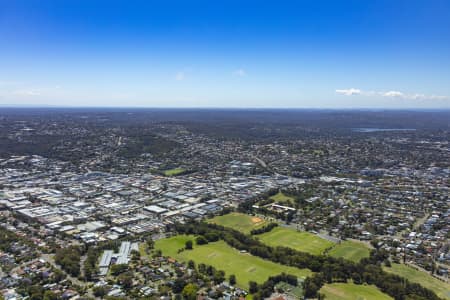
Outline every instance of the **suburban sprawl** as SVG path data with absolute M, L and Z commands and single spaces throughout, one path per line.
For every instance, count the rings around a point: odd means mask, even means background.
M 400 112 L 243 111 L 52 109 L 5 109 L 0 115 L 0 299 L 278 299 L 394 299 L 399 300 L 450 299 L 450 141 L 449 112 Z

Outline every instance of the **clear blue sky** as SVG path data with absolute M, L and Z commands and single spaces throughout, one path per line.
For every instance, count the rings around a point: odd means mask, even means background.
M 35 105 L 184 107 L 308 107 L 325 108 L 374 107 L 401 108 L 450 108 L 450 1 L 397 1 L 393 0 L 379 1 L 210 1 L 89 1 L 0 0 L 0 104 Z

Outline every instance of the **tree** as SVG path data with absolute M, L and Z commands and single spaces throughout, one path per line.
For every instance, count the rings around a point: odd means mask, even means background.
M 222 270 L 217 270 L 219 271 L 215 271 L 213 277 L 214 277 L 213 279 L 216 284 L 218 284 L 222 283 L 225 279 L 225 272 Z
M 216 270 L 213 266 L 209 265 L 207 265 L 206 268 L 206 274 L 210 276 L 213 276 L 216 271 Z
M 199 273 L 205 274 L 206 272 L 206 265 L 202 263 L 201 262 L 198 266 L 198 269 Z
M 61 270 L 55 268 L 53 271 L 52 280 L 56 283 L 58 283 L 63 280 L 67 277 Z
M 140 260 L 141 256 L 140 257 L 140 252 L 135 250 L 132 250 L 131 253 L 131 260 L 134 262 L 138 262 Z
M 372 239 L 370 242 L 372 246 L 376 249 L 380 248 L 379 247 L 379 241 L 376 239 Z
M 84 274 L 86 281 L 91 281 L 93 278 L 93 274 L 95 274 L 95 271 L 91 265 L 87 264 L 85 265 Z
M 81 251 L 79 247 L 75 246 L 71 246 L 67 248 L 62 248 L 57 250 L 55 256 L 55 262 L 60 265 L 63 269 L 71 275 L 77 277 L 80 273 L 80 265 Z
M 149 239 L 148 238 L 147 243 L 148 249 L 153 249 L 154 247 L 154 242 L 152 238 L 150 236 Z
M 133 276 L 131 272 L 125 272 L 127 273 L 123 273 L 118 276 L 118 280 L 121 285 L 127 290 L 131 288 L 133 284 Z
M 195 284 L 189 283 L 191 284 L 187 284 L 183 289 L 182 294 L 187 300 L 195 300 L 197 295 L 198 288 Z
M 208 240 L 203 236 L 198 236 L 196 239 L 197 246 L 198 245 L 203 245 L 208 243 Z
M 172 291 L 177 294 L 183 291 L 184 286 L 185 288 L 186 283 L 184 279 L 182 278 L 177 278 L 174 282 L 172 287 Z
M 111 267 L 111 274 L 115 276 L 116 276 L 128 270 L 128 265 L 126 264 L 116 264 Z
M 249 293 L 253 294 L 257 292 L 258 290 L 258 286 L 256 282 L 252 281 L 250 281 L 249 284 Z
M 195 269 L 195 262 L 193 260 L 189 260 L 188 263 L 188 268 L 193 269 Z
M 185 245 L 185 249 L 190 250 L 194 249 L 193 248 L 193 244 L 191 240 L 187 240 L 189 241 L 186 241 Z
M 102 298 L 102 297 L 106 295 L 107 291 L 107 288 L 103 286 L 96 286 L 98 287 L 94 287 L 93 290 L 94 296 Z
M 42 287 L 38 285 L 33 285 L 28 288 L 28 294 L 30 295 L 30 299 L 35 300 L 42 300 L 44 292 Z
M 217 233 L 213 232 L 209 232 L 205 234 L 205 238 L 210 242 L 218 241 L 220 236 Z
M 32 294 L 30 294 L 30 298 L 28 299 L 35 300 L 41 300 L 43 296 L 42 294 L 34 293 Z
M 317 297 L 318 295 L 318 300 L 325 300 L 326 299 L 326 295 L 321 293 L 318 293 Z
M 45 291 L 43 299 L 44 300 L 57 300 L 57 295 L 53 292 L 49 290 Z
M 232 273 L 229 277 L 229 281 L 230 285 L 235 285 L 236 283 L 236 276 L 233 274 Z
M 307 277 L 304 282 L 303 284 L 304 294 L 306 297 L 310 297 L 312 298 L 317 296 L 317 291 L 318 293 L 319 288 L 313 280 L 310 279 L 312 278 Z

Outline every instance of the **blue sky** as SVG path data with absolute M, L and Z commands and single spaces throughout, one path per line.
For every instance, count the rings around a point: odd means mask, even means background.
M 29 105 L 186 107 L 375 108 L 450 108 L 450 1 L 375 1 L 110 1 L 38 1 L 0 1 L 0 104 Z

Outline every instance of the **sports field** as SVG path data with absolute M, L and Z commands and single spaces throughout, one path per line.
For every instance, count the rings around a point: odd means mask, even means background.
M 380 291 L 376 286 L 370 285 L 358 285 L 351 283 L 334 283 L 332 284 L 326 284 L 320 289 L 320 293 L 325 293 L 326 299 L 335 300 L 392 300 L 393 298 L 386 294 Z
M 233 273 L 236 277 L 238 286 L 247 290 L 249 281 L 254 281 L 258 283 L 263 283 L 270 276 L 279 274 L 283 272 L 294 275 L 300 278 L 304 278 L 312 273 L 307 269 L 300 269 L 281 265 L 251 255 L 247 253 L 242 253 L 235 249 L 229 246 L 225 242 L 220 241 L 199 246 L 194 244 L 194 250 L 186 250 L 180 253 L 177 253 L 179 249 L 184 247 L 187 240 L 195 240 L 193 236 L 181 235 L 169 238 L 155 241 L 155 248 L 161 250 L 163 254 L 174 258 L 180 261 L 187 261 L 192 259 L 197 264 L 202 263 L 214 266 L 216 269 L 225 271 L 227 277 Z
M 186 170 L 182 168 L 173 168 L 175 169 L 171 169 L 163 171 L 163 174 L 166 176 L 175 176 L 185 172 Z
M 418 283 L 427 288 L 433 291 L 440 297 L 446 299 L 450 299 L 450 284 L 441 281 L 433 277 L 429 274 L 425 272 L 417 270 L 413 268 L 403 264 L 398 264 L 392 263 L 392 267 L 382 267 L 387 272 L 392 273 L 403 277 L 407 279 L 411 282 Z
M 323 254 L 326 249 L 330 249 L 328 254 L 334 257 L 341 257 L 356 262 L 365 257 L 369 257 L 370 249 L 363 243 L 352 241 L 344 241 L 340 244 L 336 244 L 330 241 L 321 238 L 314 234 L 306 232 L 300 232 L 290 228 L 280 227 L 275 227 L 272 231 L 256 236 L 260 240 L 270 246 L 283 246 L 292 248 L 299 251 L 306 252 L 316 255 Z M 230 213 L 225 215 L 212 218 L 208 222 L 231 228 L 242 232 L 248 234 L 252 229 L 259 228 L 267 224 L 268 222 L 258 217 L 240 213 Z M 273 197 L 280 199 L 286 196 L 280 192 Z
M 268 245 L 273 246 L 282 246 L 291 248 L 300 251 L 309 253 L 314 255 L 318 255 L 322 254 L 325 250 L 333 246 L 335 244 L 333 242 L 323 239 L 314 234 L 307 232 L 301 232 L 294 229 L 281 227 L 276 227 L 271 231 L 257 236 L 262 242 Z
M 370 250 L 368 246 L 361 242 L 352 241 L 343 241 L 339 244 L 336 244 L 328 253 L 329 255 L 337 258 L 341 257 L 345 259 L 350 260 L 354 262 L 358 262 L 365 257 L 369 257 L 370 253 Z
M 258 217 L 240 213 L 230 213 L 222 216 L 217 216 L 207 221 L 210 223 L 214 223 L 222 226 L 231 228 L 242 232 L 248 234 L 252 230 L 263 226 L 267 224 L 266 221 Z

